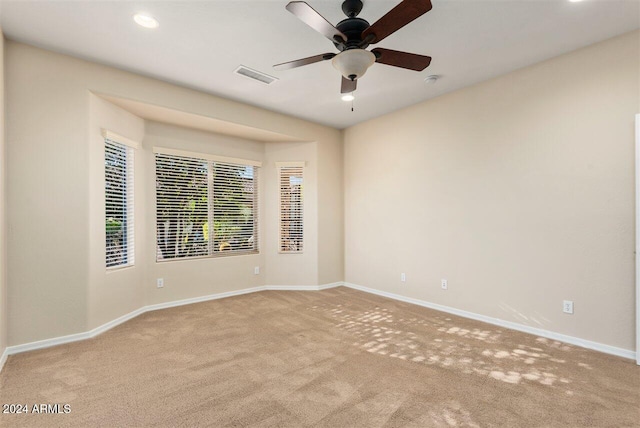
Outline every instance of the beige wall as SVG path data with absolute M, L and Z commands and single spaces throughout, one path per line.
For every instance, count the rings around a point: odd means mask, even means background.
M 318 220 L 318 284 L 328 284 L 343 281 L 344 277 L 344 216 L 343 193 L 343 146 L 340 141 L 328 144 L 321 144 L 317 145 L 318 171 Z
M 145 196 L 147 192 L 144 171 L 144 155 L 141 148 L 134 151 L 134 241 L 135 262 L 134 266 L 107 270 L 105 266 L 105 178 L 104 161 L 105 157 L 103 128 L 139 143 L 141 147 L 145 134 L 145 121 L 89 92 L 89 136 L 88 140 L 89 160 L 88 164 L 90 189 L 89 196 L 89 271 L 87 328 L 92 329 L 141 307 L 145 304 L 143 284 L 148 258 L 145 249 L 145 217 L 141 214 L 146 211 Z
M 266 285 L 276 286 L 287 285 L 318 285 L 318 174 L 317 143 L 270 143 L 265 148 L 265 162 L 263 176 L 265 180 L 264 195 L 265 205 L 264 209 L 265 241 L 264 251 L 266 268 L 265 273 Z M 279 179 L 276 163 L 286 161 L 305 161 L 303 176 L 303 196 L 304 206 L 303 229 L 304 245 L 303 252 L 294 254 L 287 254 L 279 253 Z
M 89 214 L 89 162 L 88 138 L 89 100 L 86 76 L 60 57 L 7 41 L 6 46 L 5 66 L 7 112 L 6 116 L 7 176 L 7 220 L 9 225 L 7 241 L 9 328 L 8 344 L 13 345 L 85 331 L 87 324 L 87 290 L 89 278 Z
M 9 346 L 86 331 L 129 311 L 142 299 L 148 304 L 236 289 L 264 283 L 266 275 L 253 276 L 253 266 L 262 263 L 261 256 L 185 262 L 172 262 L 156 266 L 151 252 L 136 253 L 137 267 L 106 275 L 103 264 L 103 237 L 100 193 L 94 189 L 101 184 L 101 149 L 96 133 L 101 124 L 119 117 L 127 123 L 120 133 L 136 138 L 131 131 L 139 128 L 139 122 L 92 97 L 91 93 L 121 97 L 295 137 L 334 152 L 342 144 L 340 131 L 243 104 L 96 64 L 9 41 L 6 45 L 7 110 L 7 220 L 11 227 L 8 234 L 8 258 Z M 342 218 L 338 217 L 338 226 L 329 225 L 328 217 L 335 218 L 341 207 L 316 209 L 315 234 L 324 233 L 322 249 L 328 256 L 318 256 L 311 269 L 308 283 L 317 284 L 319 278 L 340 278 L 341 269 L 324 262 L 332 259 L 341 251 L 328 248 L 326 242 L 342 245 Z M 136 193 L 140 190 L 148 197 L 135 202 L 143 204 L 146 226 L 142 228 L 147 246 L 155 233 L 148 220 L 152 213 L 149 153 L 145 150 L 141 182 L 136 171 Z M 167 143 L 185 147 L 198 146 L 205 150 L 241 150 L 220 139 L 212 146 L 193 133 L 183 140 L 175 129 L 176 140 Z M 316 173 L 318 189 L 342 199 L 342 185 L 332 174 Z M 161 143 L 160 126 L 149 124 L 143 147 Z M 157 276 L 165 276 L 165 290 L 154 289 Z M 327 273 L 318 272 L 318 260 L 322 260 Z M 179 278 L 190 278 L 183 285 Z M 134 285 L 142 280 L 141 290 Z
M 352 283 L 623 348 L 634 350 L 634 116 L 639 110 L 639 32 L 630 33 L 347 129 L 345 133 L 345 181 L 346 281 Z M 575 315 L 562 314 L 562 299 L 575 301 Z M 449 280 L 449 290 L 440 290 L 441 277 Z M 407 273 L 407 283 L 400 283 L 400 272 Z
M 5 138 L 4 115 L 4 39 L 1 27 L 0 30 L 0 359 L 3 354 L 7 345 L 7 334 L 8 330 L 7 323 L 7 297 L 6 282 L 7 276 L 6 253 L 6 232 L 5 213 L 6 209 L 5 200 Z

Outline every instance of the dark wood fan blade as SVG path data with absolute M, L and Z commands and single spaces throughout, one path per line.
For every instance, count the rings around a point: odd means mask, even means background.
M 348 79 L 343 76 L 342 78 L 341 89 L 341 94 L 348 93 L 355 91 L 357 86 L 357 80 L 352 80 Z
M 283 63 L 279 64 L 273 66 L 274 69 L 279 70 L 285 70 L 302 66 L 322 61 L 332 59 L 337 54 L 331 53 L 323 54 L 305 58 Z
M 304 1 L 293 1 L 287 4 L 286 9 L 312 28 L 322 34 L 330 40 L 335 41 L 342 42 L 347 40 L 347 37 L 341 31 L 336 28 L 314 9 Z
M 410 53 L 380 48 L 376 48 L 371 51 L 376 57 L 376 62 L 389 65 L 417 71 L 421 71 L 428 67 L 431 61 L 431 57 Z
M 368 42 L 371 44 L 377 43 L 422 15 L 431 10 L 432 6 L 430 0 L 404 0 L 368 28 L 362 32 L 362 38 L 365 39 L 369 36 L 372 41 Z

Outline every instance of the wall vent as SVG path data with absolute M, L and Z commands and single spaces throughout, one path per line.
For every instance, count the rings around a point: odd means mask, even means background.
M 277 78 L 247 67 L 242 65 L 240 65 L 234 72 L 234 73 L 268 84 L 270 84 L 278 80 Z

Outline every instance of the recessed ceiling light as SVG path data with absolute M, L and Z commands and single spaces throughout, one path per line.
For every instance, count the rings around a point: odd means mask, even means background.
M 582 0 L 568 0 L 571 2 L 580 2 L 584 0 Z
M 153 17 L 147 14 L 143 13 L 138 13 L 133 16 L 134 21 L 139 25 L 146 28 L 156 28 L 159 26 L 159 22 Z
M 346 94 L 342 96 L 342 100 L 347 102 L 349 101 L 353 101 L 355 98 L 353 94 Z

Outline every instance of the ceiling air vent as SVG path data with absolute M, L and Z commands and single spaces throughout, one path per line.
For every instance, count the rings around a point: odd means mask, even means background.
M 277 78 L 258 71 L 252 69 L 242 65 L 240 65 L 234 72 L 234 73 L 268 84 L 270 84 L 278 80 Z

